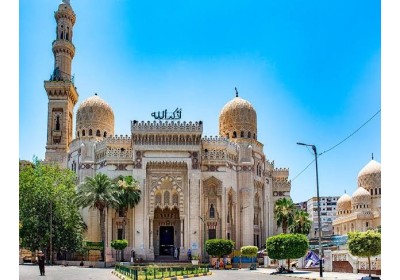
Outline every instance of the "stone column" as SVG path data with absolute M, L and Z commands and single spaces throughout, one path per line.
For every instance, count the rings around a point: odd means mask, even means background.
M 149 246 L 150 250 L 153 246 L 153 219 L 150 218 L 149 220 L 150 222 L 150 235 Z

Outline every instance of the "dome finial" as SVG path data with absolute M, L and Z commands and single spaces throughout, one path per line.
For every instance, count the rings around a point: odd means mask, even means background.
M 97 93 L 95 93 L 95 96 L 97 96 Z
M 374 158 L 374 156 L 372 152 L 372 161 Z
M 238 97 L 238 91 L 236 87 L 235 86 L 236 97 Z

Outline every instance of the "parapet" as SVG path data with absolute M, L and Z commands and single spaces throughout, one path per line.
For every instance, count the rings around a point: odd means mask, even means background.
M 198 133 L 202 133 L 203 126 L 202 121 L 196 122 L 184 122 L 176 121 L 178 122 L 170 121 L 158 121 L 160 122 L 155 121 L 151 122 L 150 121 L 144 122 L 145 121 L 138 122 L 140 121 L 133 120 L 131 123 L 131 130 L 132 134 L 144 132 L 145 133 L 150 132 L 154 133 L 159 132 L 178 133 L 187 132 L 191 133 L 195 132 Z

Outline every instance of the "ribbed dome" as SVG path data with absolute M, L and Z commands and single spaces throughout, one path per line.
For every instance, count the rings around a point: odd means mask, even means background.
M 257 139 L 257 119 L 256 112 L 253 107 L 251 103 L 237 96 L 227 103 L 222 109 L 220 113 L 219 120 L 219 132 L 221 136 L 229 137 L 230 139 L 241 138 L 250 138 Z
M 352 200 L 350 196 L 346 193 L 345 193 L 338 199 L 337 204 L 337 211 L 346 211 L 351 210 L 351 202 Z
M 358 187 L 356 191 L 353 193 L 352 200 L 352 205 L 354 209 L 356 205 L 370 205 L 371 199 L 371 195 L 367 190 L 362 187 Z
M 368 192 L 372 189 L 379 188 L 380 190 L 381 186 L 381 164 L 375 160 L 371 160 L 370 162 L 361 169 L 358 175 L 358 186 L 365 188 Z
M 81 103 L 77 111 L 76 118 L 76 132 L 78 137 L 91 137 L 89 136 L 105 137 L 114 134 L 114 114 L 112 108 L 102 99 L 96 95 L 90 97 Z
M 362 168 L 358 175 L 358 177 L 368 175 L 374 174 L 381 173 L 381 164 L 374 160 L 371 160 L 369 163 Z

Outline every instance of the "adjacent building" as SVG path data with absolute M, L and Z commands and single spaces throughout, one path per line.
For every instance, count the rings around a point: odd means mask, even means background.
M 339 198 L 338 196 L 320 196 L 320 206 L 321 228 L 321 236 L 331 236 L 333 233 L 332 223 L 336 216 L 336 212 L 337 202 Z M 307 211 L 309 215 L 312 222 L 312 226 L 309 235 L 310 238 L 314 238 L 318 237 L 318 228 L 319 230 L 318 221 L 318 210 L 317 212 L 318 205 L 318 201 L 317 197 L 311 197 L 307 202 Z
M 337 218 L 333 221 L 334 233 L 337 235 L 345 235 L 349 232 L 358 231 L 365 231 L 369 229 L 375 229 L 381 227 L 381 164 L 373 159 L 365 166 L 361 169 L 358 175 L 358 187 L 351 196 L 346 193 L 341 196 L 337 203 Z

